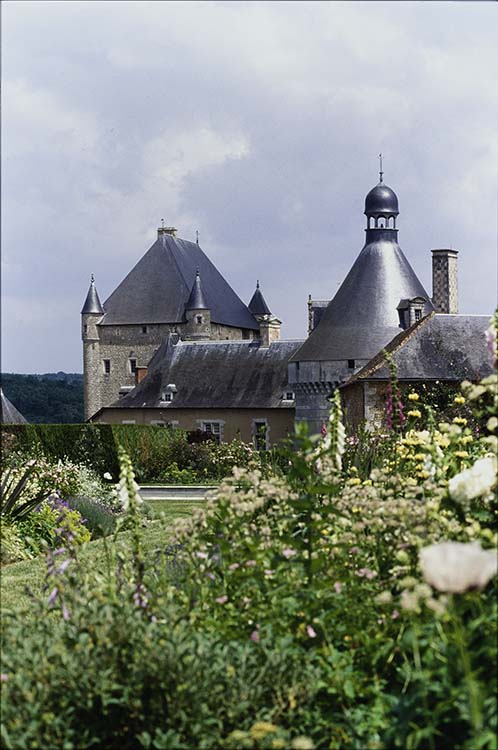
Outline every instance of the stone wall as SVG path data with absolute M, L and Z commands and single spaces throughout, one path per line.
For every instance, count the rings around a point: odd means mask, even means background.
M 131 387 L 135 385 L 135 376 L 130 367 L 130 359 L 134 359 L 139 367 L 147 366 L 156 351 L 170 333 L 178 333 L 182 338 L 187 324 L 152 324 L 99 326 L 95 324 L 101 316 L 86 315 L 82 317 L 82 333 L 84 353 L 83 359 L 84 379 L 85 419 L 89 418 L 101 408 L 118 400 L 121 387 Z M 220 324 L 211 324 L 211 340 L 239 340 L 257 338 L 257 331 L 234 328 Z M 104 368 L 104 360 L 110 360 L 110 373 L 106 374 Z
M 223 442 L 228 442 L 239 436 L 244 442 L 254 442 L 255 422 L 266 421 L 268 428 L 267 434 L 269 447 L 278 443 L 294 433 L 294 418 L 295 412 L 293 408 L 279 409 L 175 409 L 172 405 L 163 408 L 131 409 L 105 408 L 94 421 L 104 423 L 119 424 L 128 423 L 149 425 L 158 423 L 169 424 L 175 427 L 191 431 L 201 429 L 203 421 L 220 422 Z

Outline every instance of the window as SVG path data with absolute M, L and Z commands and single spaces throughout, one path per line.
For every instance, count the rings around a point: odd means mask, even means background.
M 103 363 L 104 374 L 108 375 L 111 371 L 111 363 L 110 359 L 105 359 L 104 358 Z
M 136 424 L 136 421 L 134 420 L 122 420 L 122 424 Z
M 196 319 L 197 324 L 202 324 L 203 320 L 202 315 L 198 315 L 197 314 Z
M 291 401 L 295 400 L 295 393 L 291 391 L 287 391 L 283 393 L 282 398 L 283 400 L 287 401 Z
M 167 393 L 163 393 L 161 399 L 162 402 L 171 402 L 173 399 L 173 394 L 170 392 L 165 392 Z
M 418 309 L 415 309 L 415 321 L 417 321 L 421 320 L 422 316 L 422 311 L 420 308 L 416 308 Z
M 253 433 L 254 445 L 257 451 L 267 450 L 268 446 L 268 427 L 266 418 L 259 420 L 253 420 Z
M 143 334 L 147 333 L 147 326 L 142 326 L 142 330 L 141 328 Z
M 212 421 L 208 422 L 202 422 L 202 426 L 201 429 L 206 433 L 213 436 L 219 442 L 221 442 L 222 433 L 221 432 L 221 423 L 216 421 Z
M 348 362 L 348 368 L 350 369 L 354 369 L 355 367 L 355 360 L 353 359 L 349 359 Z
M 129 359 L 129 365 L 131 374 L 135 374 L 137 370 L 137 360 L 135 359 Z
M 84 324 L 83 328 L 85 336 L 87 333 L 88 328 L 87 324 Z

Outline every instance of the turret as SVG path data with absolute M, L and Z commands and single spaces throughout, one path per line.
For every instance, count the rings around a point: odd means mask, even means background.
M 94 414 L 100 407 L 100 379 L 99 375 L 100 357 L 100 343 L 97 325 L 104 313 L 95 284 L 95 280 L 92 273 L 89 288 L 81 313 L 83 352 L 84 396 L 84 416 L 86 420 Z
M 204 295 L 199 270 L 197 269 L 196 274 L 189 297 L 185 306 L 185 316 L 186 324 L 184 334 L 185 340 L 203 340 L 211 338 L 211 312 Z
M 266 302 L 260 289 L 259 280 L 257 280 L 256 289 L 249 303 L 248 307 L 251 312 L 259 324 L 260 330 L 260 336 L 261 346 L 268 347 L 272 341 L 280 340 L 280 335 L 281 321 L 276 318 L 272 313 Z

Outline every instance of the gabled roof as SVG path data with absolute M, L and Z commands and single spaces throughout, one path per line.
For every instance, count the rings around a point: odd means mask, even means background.
M 205 302 L 211 313 L 212 322 L 234 327 L 258 330 L 259 326 L 249 310 L 197 244 L 162 233 L 156 241 L 104 303 L 105 314 L 99 325 L 162 323 L 181 323 L 184 319 L 185 307 L 195 280 L 196 268 L 200 271 Z
M 289 402 L 283 402 L 282 395 L 288 389 L 287 378 L 287 362 L 302 341 L 275 341 L 267 348 L 262 347 L 259 342 L 247 341 L 188 342 L 180 341 L 174 345 L 170 335 L 151 360 L 147 377 L 129 393 L 112 404 L 112 408 L 159 408 L 167 406 L 161 403 L 163 393 L 172 385 L 176 386 L 175 396 L 170 408 L 289 408 Z
M 422 380 L 461 381 L 465 379 L 476 380 L 485 377 L 493 372 L 490 355 L 486 347 L 485 332 L 490 322 L 490 316 L 437 314 L 433 312 L 393 339 L 384 349 L 392 355 L 396 366 L 398 379 L 412 381 Z M 389 369 L 382 350 L 375 357 L 341 387 L 345 388 L 354 382 L 365 380 L 389 380 Z
M 257 281 L 256 289 L 248 305 L 249 309 L 253 315 L 271 315 L 271 311 L 266 302 L 260 289 L 259 281 Z
M 24 417 L 5 395 L 0 387 L 1 416 L 1 424 L 24 424 L 28 422 Z
M 294 361 L 328 361 L 352 359 L 367 360 L 371 358 L 400 332 L 400 322 L 397 308 L 401 300 L 423 296 L 427 301 L 424 307 L 424 314 L 431 312 L 433 307 L 429 297 L 395 239 L 397 230 L 387 229 L 369 229 L 367 233 L 367 242 L 338 291 L 324 312 L 319 323 L 292 359 Z

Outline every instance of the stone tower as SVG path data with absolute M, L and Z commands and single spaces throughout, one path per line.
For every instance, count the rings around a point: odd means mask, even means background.
M 292 357 L 289 364 L 289 383 L 296 395 L 296 419 L 307 421 L 312 432 L 317 433 L 328 416 L 330 396 L 338 385 L 346 380 L 381 350 L 385 345 L 410 324 L 412 307 L 414 320 L 423 317 L 434 309 L 429 297 L 398 244 L 397 218 L 399 214 L 398 199 L 393 190 L 384 184 L 382 171 L 379 182 L 366 196 L 364 212 L 367 218 L 366 242 L 349 273 L 308 338 Z
M 100 379 L 99 375 L 100 357 L 100 342 L 97 324 L 104 314 L 103 308 L 98 295 L 93 274 L 92 275 L 87 296 L 81 312 L 81 332 L 83 344 L 84 399 L 84 415 L 85 421 L 100 408 Z
M 197 269 L 195 279 L 189 297 L 185 306 L 185 314 L 186 322 L 183 339 L 187 340 L 207 340 L 211 338 L 211 313 L 205 298 L 200 277 L 199 269 Z
M 437 313 L 454 314 L 458 313 L 458 251 L 450 249 L 435 249 L 431 251 L 432 253 L 432 273 L 433 295 L 432 302 Z

